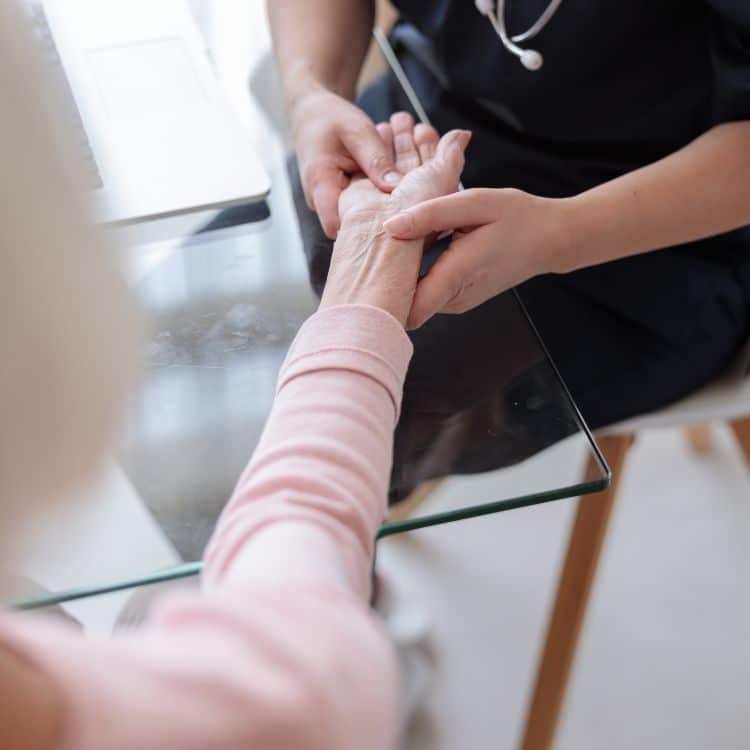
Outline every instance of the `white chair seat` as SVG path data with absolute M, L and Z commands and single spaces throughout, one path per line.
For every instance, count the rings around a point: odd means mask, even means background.
M 725 374 L 696 393 L 661 410 L 632 418 L 602 430 L 601 434 L 634 434 L 645 429 L 689 426 L 714 421 L 730 421 L 750 415 L 750 345 L 748 345 Z

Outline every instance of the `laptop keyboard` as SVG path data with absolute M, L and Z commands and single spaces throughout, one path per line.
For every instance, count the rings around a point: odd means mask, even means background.
M 47 66 L 51 82 L 60 105 L 61 122 L 70 128 L 70 136 L 76 150 L 75 154 L 80 161 L 88 189 L 94 190 L 103 187 L 101 174 L 78 108 L 53 37 L 44 8 L 40 5 L 32 4 L 31 9 L 33 27 Z

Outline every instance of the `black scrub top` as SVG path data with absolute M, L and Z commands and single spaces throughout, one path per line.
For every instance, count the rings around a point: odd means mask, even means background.
M 518 175 L 517 186 L 552 196 L 577 192 L 651 162 L 682 147 L 719 122 L 750 119 L 750 0 L 565 0 L 542 32 L 521 46 L 540 50 L 545 64 L 539 71 L 529 71 L 501 44 L 488 19 L 477 11 L 472 0 L 396 0 L 403 21 L 412 25 L 429 40 L 448 89 L 466 99 L 493 102 L 508 110 L 519 132 L 519 150 L 545 152 L 550 160 L 565 159 L 564 170 L 547 169 L 541 181 Z M 529 29 L 547 7 L 549 0 L 506 0 L 505 20 L 510 36 Z M 520 174 L 524 171 L 524 153 L 514 156 L 511 143 L 508 155 L 509 167 L 516 157 Z

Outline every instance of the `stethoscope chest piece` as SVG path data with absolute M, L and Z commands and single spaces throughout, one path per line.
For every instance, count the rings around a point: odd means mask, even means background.
M 544 58 L 538 50 L 520 47 L 518 43 L 524 42 L 534 37 L 544 29 L 556 12 L 563 0 L 551 0 L 548 6 L 534 24 L 523 33 L 509 37 L 505 22 L 505 0 L 475 0 L 475 4 L 479 12 L 488 18 L 505 48 L 519 59 L 524 68 L 531 71 L 539 70 L 544 65 Z

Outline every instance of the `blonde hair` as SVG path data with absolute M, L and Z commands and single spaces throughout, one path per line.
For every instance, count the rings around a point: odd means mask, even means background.
M 26 519 L 38 504 L 68 490 L 85 477 L 109 449 L 134 372 L 136 331 L 135 319 L 124 282 L 115 269 L 114 251 L 104 236 L 87 222 L 81 193 L 73 186 L 72 171 L 66 166 L 54 120 L 49 111 L 41 72 L 31 40 L 24 8 L 16 1 L 0 3 L 0 48 L 4 51 L 0 72 L 0 318 L 0 544 L 20 519 Z

